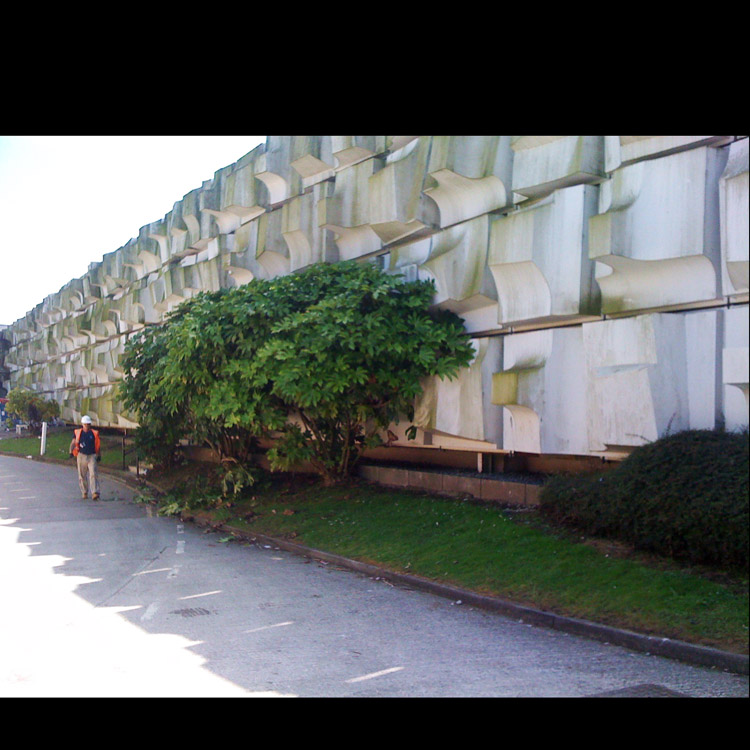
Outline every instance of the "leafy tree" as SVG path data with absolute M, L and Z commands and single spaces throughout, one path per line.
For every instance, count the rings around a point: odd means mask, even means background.
M 258 342 L 262 340 L 263 326 L 252 318 L 253 306 L 235 290 L 224 290 L 219 292 L 202 293 L 187 301 L 169 316 L 163 325 L 150 327 L 128 342 L 123 360 L 126 376 L 119 388 L 124 405 L 138 414 L 140 426 L 136 439 L 150 456 L 157 457 L 161 446 L 161 460 L 167 462 L 180 438 L 187 437 L 209 446 L 222 463 L 245 462 L 256 446 L 258 438 L 274 427 L 283 427 L 286 412 L 261 388 L 254 387 L 252 357 Z
M 52 399 L 46 400 L 38 394 L 32 391 L 19 388 L 15 388 L 8 393 L 8 402 L 5 410 L 10 414 L 25 421 L 33 434 L 40 434 L 42 423 L 50 421 L 60 415 L 60 407 L 58 402 Z
M 127 343 L 122 361 L 127 376 L 119 385 L 119 393 L 125 407 L 139 414 L 140 425 L 135 434 L 135 445 L 137 450 L 160 465 L 170 465 L 175 462 L 180 439 L 189 436 L 191 432 L 187 411 L 183 409 L 170 411 L 161 400 L 161 390 L 159 386 L 162 381 L 166 362 L 165 349 L 168 336 L 168 327 L 154 326 L 145 329 Z
M 381 442 L 377 433 L 400 418 L 413 419 L 415 398 L 421 393 L 423 379 L 431 375 L 453 378 L 475 355 L 459 317 L 450 312 L 429 309 L 436 290 L 431 282 L 405 282 L 401 277 L 386 274 L 373 264 L 346 263 L 314 266 L 303 273 L 274 280 L 274 296 L 279 307 L 290 311 L 272 327 L 272 334 L 257 354 L 258 373 L 271 384 L 271 391 L 299 421 L 285 426 L 280 439 L 268 455 L 272 466 L 283 469 L 305 459 L 330 483 L 347 475 L 360 459 L 364 450 Z M 294 302 L 301 298 L 310 303 L 294 309 Z
M 255 280 L 242 287 L 197 295 L 180 306 L 162 326 L 150 328 L 127 344 L 124 362 L 128 375 L 121 388 L 125 405 L 138 411 L 141 423 L 164 429 L 165 439 L 190 434 L 210 444 L 222 460 L 245 460 L 258 439 L 272 435 L 277 439 L 268 455 L 272 468 L 285 469 L 305 459 L 330 483 L 348 474 L 367 447 L 376 444 L 378 431 L 402 417 L 413 419 L 414 400 L 421 391 L 421 381 L 428 376 L 453 377 L 474 355 L 460 319 L 450 312 L 430 310 L 435 286 L 426 282 L 406 282 L 366 262 L 315 265 L 301 272 L 268 280 Z

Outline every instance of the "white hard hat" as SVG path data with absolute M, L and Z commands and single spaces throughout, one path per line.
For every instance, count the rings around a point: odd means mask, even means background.
M 82 417 L 81 423 L 84 424 L 91 424 L 92 422 L 91 418 L 87 415 L 86 415 Z

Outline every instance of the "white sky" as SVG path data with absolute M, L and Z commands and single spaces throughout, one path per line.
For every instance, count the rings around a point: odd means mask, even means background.
M 140 227 L 163 218 L 183 196 L 214 176 L 216 171 L 235 162 L 265 140 L 267 136 L 0 136 L 0 324 L 11 324 L 70 281 L 86 274 L 90 262 L 99 262 L 106 253 L 113 252 L 138 235 Z

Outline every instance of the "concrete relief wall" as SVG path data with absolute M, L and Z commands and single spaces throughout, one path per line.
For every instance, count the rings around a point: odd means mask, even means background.
M 0 378 L 5 389 L 21 386 L 44 392 L 61 402 L 63 419 L 77 421 L 87 412 L 101 425 L 133 428 L 136 416 L 124 412 L 113 389 L 123 374 L 118 364 L 127 338 L 145 326 L 159 323 L 169 311 L 194 294 L 295 272 L 314 263 L 347 260 L 378 263 L 389 272 L 436 282 L 435 305 L 461 314 L 476 349 L 475 361 L 454 381 L 428 380 L 416 408 L 417 440 L 406 441 L 404 423 L 393 426 L 397 444 L 426 448 L 578 455 L 613 455 L 681 428 L 743 427 L 748 421 L 748 138 L 743 136 L 269 136 L 267 141 L 183 197 L 166 216 L 142 227 L 135 237 L 0 332 Z
M 589 220 L 590 256 L 597 264 L 596 279 L 602 293 L 602 312 L 609 314 L 717 300 L 720 293 L 717 272 L 719 268 L 719 223 L 715 214 L 718 163 L 727 156 L 715 148 L 703 147 L 652 160 L 637 162 L 617 170 L 600 188 L 598 213 Z
M 502 328 L 537 325 L 585 319 L 589 315 L 599 316 L 599 291 L 594 281 L 594 264 L 588 257 L 588 218 L 595 210 L 598 188 L 580 185 L 556 190 L 539 200 L 521 203 L 511 214 L 492 217 L 488 263 L 498 294 L 499 307 L 496 327 Z
M 748 293 L 749 275 L 748 248 L 750 237 L 747 206 L 750 199 L 748 184 L 748 140 L 744 139 L 730 145 L 727 163 L 719 181 L 720 213 L 721 220 L 722 294 L 732 299 L 740 299 Z

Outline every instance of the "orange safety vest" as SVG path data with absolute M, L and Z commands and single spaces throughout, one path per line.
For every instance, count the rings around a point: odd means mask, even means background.
M 77 456 L 79 452 L 79 446 L 80 436 L 83 429 L 84 428 L 80 428 L 75 431 L 75 444 L 73 448 L 73 455 Z M 98 455 L 100 452 L 100 443 L 99 432 L 92 429 L 92 431 L 95 437 L 95 453 Z

